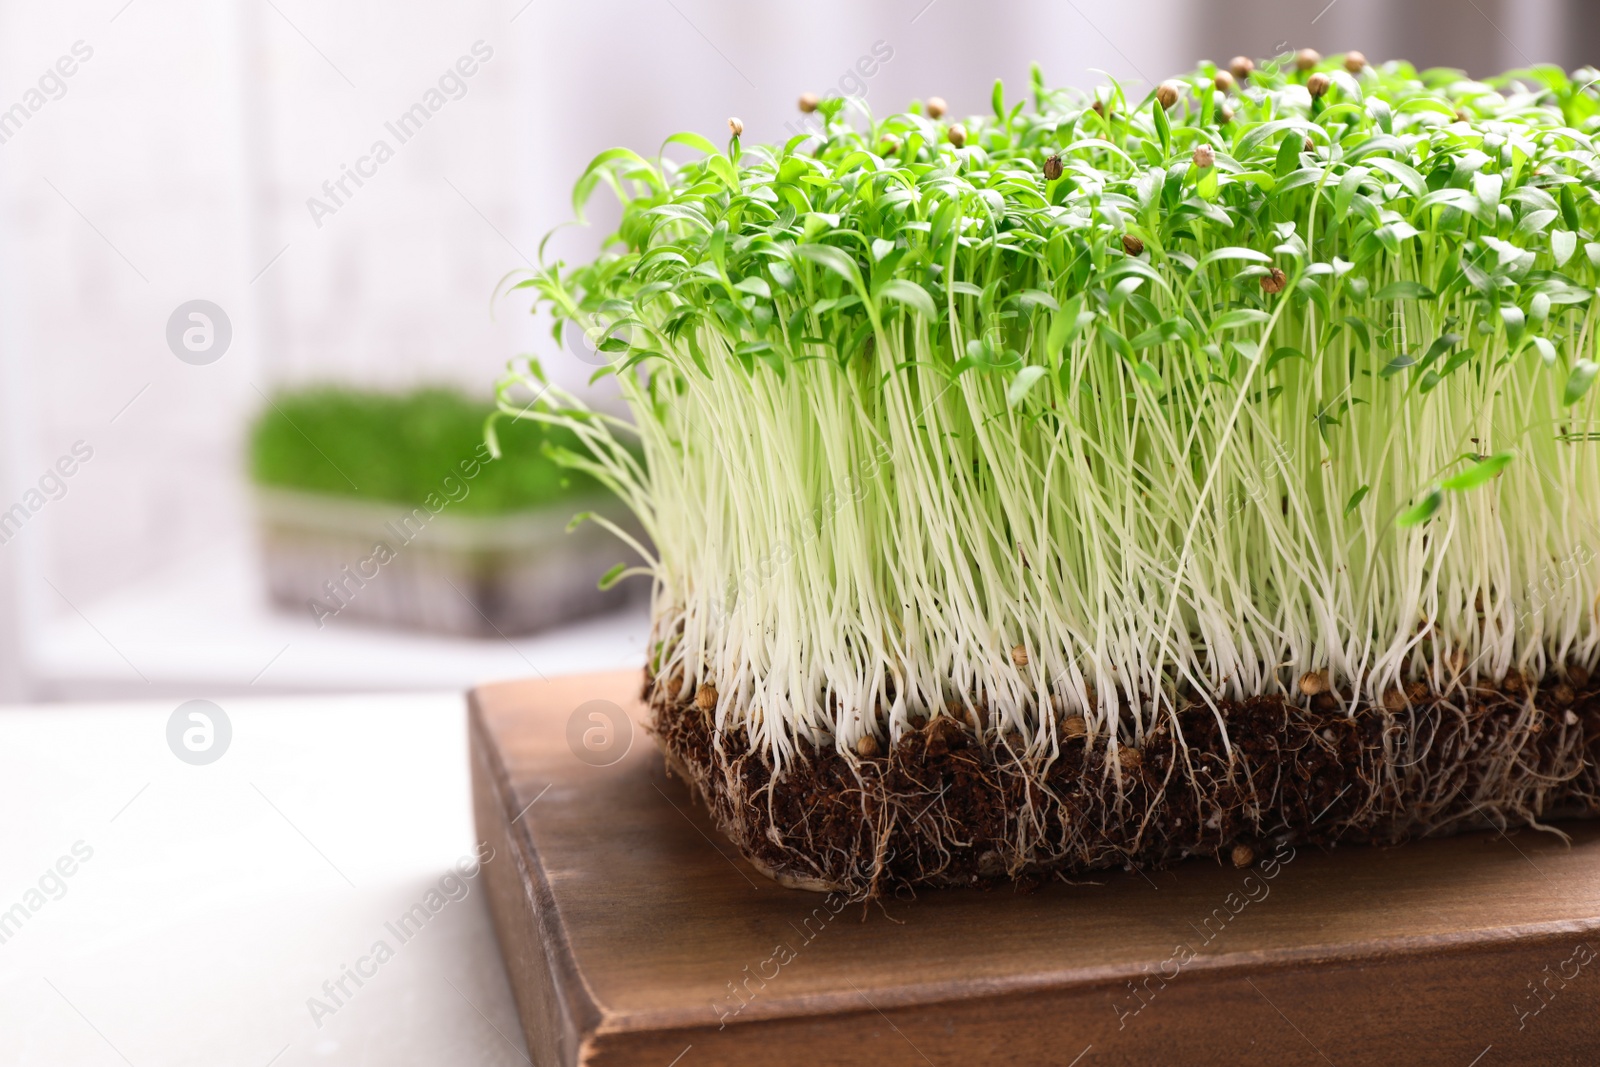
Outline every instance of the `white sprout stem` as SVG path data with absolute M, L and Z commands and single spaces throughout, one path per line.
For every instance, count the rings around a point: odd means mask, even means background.
M 1596 608 L 1600 468 L 1586 449 L 1557 442 L 1555 418 L 1575 434 L 1594 427 L 1593 402 L 1559 408 L 1560 381 L 1528 350 L 1508 360 L 1492 352 L 1426 394 L 1378 383 L 1381 358 L 1339 341 L 1311 364 L 1294 360 L 1271 375 L 1280 402 L 1261 403 L 1259 383 L 1175 389 L 1162 405 L 1094 335 L 1076 339 L 1037 405 L 1009 407 L 1001 380 L 971 373 L 952 382 L 923 366 L 939 343 L 919 319 L 895 319 L 883 328 L 873 362 L 845 372 L 826 359 L 795 363 L 785 381 L 768 372 L 704 374 L 683 351 L 645 377 L 619 379 L 640 420 L 644 469 L 633 464 L 606 421 L 586 417 L 574 396 L 533 416 L 572 427 L 596 450 L 598 468 L 636 509 L 656 549 L 643 555 L 656 580 L 654 671 L 718 689 L 718 728 L 744 729 L 782 765 L 800 737 L 850 750 L 865 733 L 893 739 L 917 716 L 983 711 L 989 730 L 1015 732 L 1040 751 L 1053 754 L 1058 719 L 1080 713 L 1094 735 L 1141 736 L 1165 689 L 1187 675 L 1215 699 L 1290 690 L 1298 671 L 1328 668 L 1347 699 L 1372 699 L 1412 678 L 1448 687 L 1459 667 L 1469 679 L 1595 658 Z M 1450 496 L 1432 523 L 1399 529 L 1394 516 L 1467 452 L 1485 454 L 1514 448 L 1520 464 L 1476 492 Z M 1471 306 L 1406 309 L 1404 330 L 1431 338 L 1449 313 L 1475 326 Z M 1189 353 L 1169 352 L 1155 366 L 1168 382 L 1181 382 Z M 1339 406 L 1338 448 L 1326 444 L 1313 415 Z M 1307 344 L 1314 328 L 1286 313 L 1275 335 Z M 704 330 L 701 350 L 719 353 L 729 342 Z M 1372 489 L 1346 516 L 1345 505 L 1363 484 Z

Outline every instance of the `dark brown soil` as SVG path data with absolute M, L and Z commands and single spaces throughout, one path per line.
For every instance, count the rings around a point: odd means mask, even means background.
M 1600 816 L 1600 687 L 1576 670 L 1577 685 L 1552 679 L 1537 687 L 1455 688 L 1442 695 L 1414 685 L 1403 701 L 1391 693 L 1390 708 L 1363 704 L 1350 714 L 1330 694 L 1294 701 L 1270 695 L 1221 705 L 1232 753 L 1210 708 L 1191 702 L 1176 717 L 1182 740 L 1165 724 L 1137 750 L 1123 746 L 1113 767 L 1105 740 L 1063 729 L 1056 758 L 1021 757 L 1019 741 L 985 736 L 943 714 L 900 737 L 890 750 L 874 758 L 846 759 L 831 748 L 807 753 L 777 776 L 742 735 L 713 735 L 712 716 L 689 697 L 647 679 L 644 696 L 654 709 L 656 736 L 673 767 L 701 792 L 720 828 L 753 863 L 786 884 L 877 897 L 907 886 L 1027 882 L 1121 866 L 1156 868 L 1196 854 L 1228 860 L 1235 846 L 1282 842 L 1388 842 L 1478 828 L 1536 824 L 1544 818 Z

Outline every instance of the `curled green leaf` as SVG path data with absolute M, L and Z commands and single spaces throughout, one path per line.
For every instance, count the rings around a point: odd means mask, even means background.
M 1434 487 L 1417 503 L 1401 512 L 1397 519 L 1397 525 L 1403 528 L 1419 525 L 1431 520 L 1442 508 L 1444 499 L 1441 487 Z
M 1580 358 L 1571 370 L 1563 391 L 1563 403 L 1568 406 L 1574 405 L 1585 396 L 1600 369 L 1600 363 Z
M 1441 484 L 1443 489 L 1459 492 L 1473 489 L 1485 484 L 1501 473 L 1514 457 L 1514 452 L 1507 450 L 1479 460 L 1462 472 L 1445 479 Z

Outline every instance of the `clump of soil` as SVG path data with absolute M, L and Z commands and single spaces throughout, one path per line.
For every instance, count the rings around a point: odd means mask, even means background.
M 1191 701 L 1136 748 L 1091 735 L 1079 716 L 1062 721 L 1056 758 L 1024 755 L 1019 739 L 990 736 L 941 713 L 902 735 L 885 751 L 865 745 L 849 760 L 831 747 L 807 752 L 778 775 L 742 734 L 716 734 L 711 711 L 648 678 L 644 694 L 654 711 L 654 732 L 672 767 L 700 792 L 717 824 L 752 863 L 785 884 L 873 898 L 906 886 L 1023 882 L 1126 865 L 1150 869 L 1200 854 L 1235 862 L 1267 842 L 1387 842 L 1558 818 L 1600 815 L 1600 687 L 1576 671 L 1534 687 L 1519 682 L 1437 693 L 1418 685 L 1348 710 L 1330 692 L 1303 693 L 1298 699 L 1264 696 L 1220 704 L 1228 740 L 1210 708 Z

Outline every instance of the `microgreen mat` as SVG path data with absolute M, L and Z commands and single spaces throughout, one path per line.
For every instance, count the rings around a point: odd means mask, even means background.
M 565 469 L 548 455 L 549 448 L 576 444 L 567 431 L 525 423 L 505 428 L 508 457 L 503 461 L 491 461 L 483 443 L 483 423 L 493 410 L 491 404 L 443 387 L 425 387 L 402 394 L 377 393 L 328 384 L 283 391 L 271 397 L 253 424 L 249 446 L 252 479 L 259 485 L 332 496 L 414 505 L 447 503 L 454 513 L 492 516 L 552 504 L 597 487 L 587 476 Z
M 876 120 L 844 98 L 818 104 L 823 133 L 768 146 L 679 133 L 653 159 L 621 147 L 599 155 L 576 184 L 575 211 L 602 185 L 622 200 L 621 224 L 592 263 L 544 265 L 520 282 L 559 322 L 605 354 L 635 417 L 630 425 L 545 384 L 538 362 L 517 365 L 500 389 L 508 414 L 543 389 L 536 417 L 572 428 L 592 455 L 579 463 L 634 506 L 655 544 L 642 566 L 656 581 L 654 671 L 715 692 L 718 727 L 744 727 L 781 767 L 800 736 L 853 750 L 861 736 L 896 737 L 912 720 L 958 708 L 1048 754 L 1066 714 L 1137 742 L 1184 691 L 1204 698 L 1290 692 L 1303 671 L 1326 671 L 1340 700 L 1375 699 L 1418 678 L 1434 685 L 1595 659 L 1599 477 L 1594 391 L 1600 101 L 1587 75 L 1540 67 L 1480 83 L 1455 72 L 1286 56 L 1234 77 L 1209 66 L 1142 95 L 1114 82 L 1091 93 L 1047 89 L 1037 74 L 1020 100 L 996 85 L 989 114 L 956 122 L 925 104 Z M 637 433 L 646 463 L 623 448 Z

